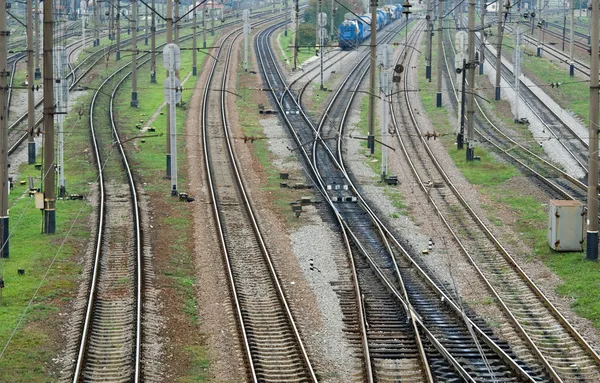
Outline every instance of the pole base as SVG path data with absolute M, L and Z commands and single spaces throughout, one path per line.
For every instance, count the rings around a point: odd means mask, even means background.
M 66 197 L 66 186 L 59 186 L 59 197 L 63 198 Z
M 28 142 L 28 164 L 35 164 L 36 160 L 36 145 L 35 141 L 31 141 L 33 142 Z
M 571 62 L 570 67 L 569 73 L 572 78 L 574 75 L 574 73 L 575 67 L 573 63 L 572 64 Z
M 171 156 L 170 154 L 166 154 L 166 176 L 169 180 L 171 177 Z
M 496 87 L 495 90 L 495 100 L 497 101 L 501 99 L 501 96 L 500 87 Z
M 370 153 L 373 154 L 374 154 L 374 152 L 375 144 L 374 146 L 375 140 L 373 135 L 368 135 L 367 146 L 368 149 L 370 149 Z
M 2 244 L 2 248 L 0 251 L 0 258 L 9 258 L 9 217 L 0 218 L 0 244 Z
M 39 67 L 37 68 L 35 68 L 34 79 L 37 80 L 41 79 L 41 71 Z
M 598 232 L 592 232 L 588 231 L 587 233 L 586 244 L 586 259 L 589 260 L 593 261 L 597 261 L 598 257 Z
M 148 39 L 149 38 L 145 37 L 145 44 L 147 47 L 148 43 Z
M 177 187 L 174 185 L 173 184 L 171 192 L 171 196 L 177 197 L 178 195 Z
M 474 148 L 469 145 L 467 145 L 466 156 L 466 161 L 469 162 L 474 160 L 475 159 L 474 152 Z
M 158 82 L 156 80 L 156 75 L 155 73 L 151 73 L 151 83 L 154 83 Z
M 135 107 L 137 108 L 139 104 L 137 98 L 137 92 L 132 92 L 132 98 L 130 104 L 131 107 Z
M 203 48 L 206 48 L 206 41 L 203 41 Z
M 53 209 L 48 209 L 44 210 L 44 233 L 47 234 L 54 234 L 56 229 L 56 211 Z
M 442 107 L 442 95 L 441 93 L 437 93 L 436 98 L 436 107 Z
M 537 47 L 537 54 L 536 52 L 537 57 L 541 57 L 542 53 L 542 49 L 541 47 Z
M 116 59 L 118 62 L 121 58 L 121 56 L 120 51 L 117 51 L 116 54 Z
M 484 64 L 482 61 L 479 65 L 479 74 L 482 75 L 484 74 Z
M 464 148 L 464 138 L 463 133 L 459 133 L 456 140 L 457 148 L 458 149 L 460 150 Z
M 192 69 L 192 74 L 193 76 L 197 76 L 197 68 L 195 65 Z
M 430 83 L 431 81 L 431 67 L 432 66 L 428 65 L 426 67 L 426 78 Z

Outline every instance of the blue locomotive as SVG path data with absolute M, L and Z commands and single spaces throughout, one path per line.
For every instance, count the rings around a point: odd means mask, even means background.
M 371 32 L 371 16 L 367 14 L 360 16 L 347 19 L 339 26 L 339 35 L 338 33 L 339 47 L 343 50 L 351 50 L 357 48 L 359 44 L 370 36 Z M 402 5 L 389 5 L 383 8 L 377 9 L 376 29 L 379 30 L 395 20 L 399 19 L 402 14 Z

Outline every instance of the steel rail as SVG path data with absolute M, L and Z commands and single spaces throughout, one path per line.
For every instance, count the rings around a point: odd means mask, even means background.
M 452 358 L 450 354 L 446 351 L 444 350 L 440 350 L 441 354 L 448 358 Z M 457 370 L 463 374 L 467 374 L 462 369 L 458 363 L 453 364 L 459 367 Z M 300 145 L 301 151 L 307 156 L 306 152 L 303 146 L 301 145 Z M 299 139 L 295 132 L 294 133 L 296 141 L 300 144 L 300 140 Z M 333 211 L 337 214 L 339 214 L 339 213 L 333 205 L 332 207 Z M 314 165 L 309 160 L 309 164 L 313 170 L 314 172 Z M 514 367 L 518 372 L 520 368 L 520 367 L 513 365 L 513 369 Z M 282 105 L 278 105 L 278 106 L 283 113 L 283 107 Z M 468 375 L 462 375 L 468 380 L 469 380 Z M 432 341 L 432 342 L 435 346 L 436 342 L 437 341 L 433 340 Z M 318 135 L 318 132 L 315 131 L 315 135 L 319 136 Z M 284 117 L 287 121 L 287 115 L 286 117 L 284 113 Z M 505 357 L 509 360 L 512 360 L 507 356 Z M 321 181 L 318 182 L 321 182 L 321 188 L 323 188 L 322 183 Z M 320 190 L 322 194 L 326 194 L 321 190 Z M 329 199 L 330 205 L 332 205 L 330 200 Z M 522 369 L 520 373 L 520 374 L 523 373 Z M 421 325 L 423 325 L 422 322 Z
M 90 330 L 97 292 L 97 286 L 99 275 L 99 266 L 103 245 L 106 205 L 106 191 L 104 185 L 104 171 L 100 149 L 96 136 L 96 129 L 93 121 L 94 117 L 94 106 L 104 86 L 118 74 L 128 69 L 131 65 L 125 64 L 103 81 L 93 95 L 89 111 L 90 115 L 89 119 L 92 141 L 99 174 L 99 187 L 100 197 L 98 231 L 96 239 L 96 247 L 94 259 L 89 294 L 79 350 L 73 379 L 73 383 L 80 381 L 87 350 L 87 342 L 90 335 Z M 136 323 L 134 371 L 135 383 L 139 382 L 141 332 L 141 288 L 143 281 L 141 273 L 141 239 L 139 216 L 139 203 L 136 193 L 134 213 L 135 217 L 134 224 L 136 248 L 136 258 L 137 262 L 136 269 L 137 282 L 136 305 Z M 114 137 L 119 147 L 120 154 L 125 155 L 114 123 L 111 100 L 110 116 Z M 132 178 L 126 156 L 121 159 L 126 168 L 131 192 L 135 191 L 135 184 Z M 112 94 L 112 98 L 118 88 L 128 76 L 128 73 L 117 83 Z M 150 59 L 146 59 L 140 66 Z
M 344 226 L 340 215 L 337 211 L 331 200 L 324 191 L 322 183 L 318 190 L 332 210 L 342 229 L 342 234 L 345 246 L 349 256 L 349 261 L 352 267 L 351 271 L 354 288 L 355 299 L 357 300 L 358 315 L 359 319 L 358 323 L 363 353 L 363 364 L 365 369 L 364 373 L 366 382 L 373 383 L 374 379 L 368 342 L 366 328 L 366 315 L 360 287 L 357 274 L 354 260 L 351 255 L 352 251 L 347 230 Z M 284 112 L 282 102 L 276 97 L 274 92 L 271 91 L 277 106 L 280 111 L 285 123 L 291 126 L 292 123 Z M 258 60 L 263 73 L 267 73 L 268 69 L 266 61 L 268 58 L 264 56 L 265 53 L 258 49 Z M 305 158 L 309 158 L 305 148 L 302 144 L 301 140 L 296 131 L 292 129 L 291 132 L 294 139 L 299 146 L 300 150 L 304 153 Z M 265 76 L 270 89 L 276 89 L 270 78 Z M 263 31 L 259 36 L 260 39 L 264 33 L 265 35 L 264 39 L 268 41 L 268 31 Z M 295 99 L 289 87 L 285 87 L 285 92 L 289 93 L 292 99 Z M 310 161 L 308 165 L 314 175 L 316 170 Z M 284 78 L 282 73 L 277 73 L 280 79 Z M 274 65 L 275 70 L 279 71 L 278 65 Z
M 598 362 L 597 355 L 581 337 L 558 311 L 520 267 L 504 247 L 500 243 L 478 216 L 474 212 L 457 190 L 443 170 L 441 166 L 434 157 L 427 145 L 425 140 L 421 138 L 432 159 L 439 171 L 443 176 L 446 183 L 450 186 L 454 193 L 476 222 L 482 229 L 488 238 L 492 240 L 498 250 L 505 258 L 511 266 L 521 277 L 531 289 L 557 319 L 591 356 Z M 576 333 L 574 335 L 572 331 Z
M 383 237 L 389 238 L 417 270 L 425 280 L 429 286 L 433 288 L 441 297 L 442 301 L 448 305 L 458 314 L 463 314 L 463 311 L 453 301 L 450 297 L 441 290 L 438 286 L 416 262 L 412 258 L 404 248 L 397 241 L 393 235 L 385 225 L 370 208 L 367 201 L 363 199 L 361 193 L 351 180 L 345 167 L 342 155 L 343 151 L 341 148 L 342 142 L 341 133 L 337 142 L 337 152 L 339 156 L 339 165 L 346 175 L 347 180 L 360 200 L 363 207 L 368 211 L 370 216 L 376 224 L 384 233 Z M 468 325 L 472 327 L 490 348 L 494 350 L 501 358 L 511 366 L 513 370 L 523 377 L 528 380 L 533 381 L 534 379 L 518 365 L 515 361 L 496 345 L 494 341 L 487 336 L 470 318 L 467 318 Z M 352 102 L 351 100 L 345 109 L 344 114 L 340 122 L 340 126 L 344 126 L 346 120 L 349 113 Z M 439 351 L 444 355 L 448 354 L 452 364 L 456 364 L 451 354 L 446 351 Z M 409 306 L 413 316 L 420 318 L 408 301 L 407 305 Z M 419 34 L 411 34 L 415 37 Z M 437 340 L 431 340 L 435 344 Z
M 461 196 L 460 198 L 465 204 L 467 209 L 477 222 L 484 230 L 486 234 L 495 244 L 498 249 L 505 257 L 514 269 L 520 274 L 530 287 L 533 292 L 541 299 L 544 304 L 567 330 L 599 365 L 600 363 L 600 357 L 567 320 L 560 312 L 549 300 L 519 265 L 493 234 L 475 213 L 467 203 L 465 199 Z M 456 191 L 460 195 L 457 189 L 452 184 L 449 178 L 445 173 L 443 173 L 448 182 Z M 438 164 L 440 172 L 443 172 L 439 163 L 435 161 Z M 428 144 L 424 146 L 428 149 Z
M 239 192 L 244 202 L 244 208 L 247 213 L 257 241 L 269 270 L 271 279 L 275 287 L 277 294 L 295 338 L 296 343 L 300 350 L 304 364 L 312 381 L 318 381 L 285 295 L 258 222 L 251 202 L 246 192 L 244 183 L 239 170 L 230 135 L 226 109 L 226 92 L 221 92 L 221 118 L 231 167 L 237 182 Z M 245 319 L 242 313 L 242 304 L 239 298 L 233 273 L 232 262 L 225 239 L 225 229 L 219 213 L 219 205 L 215 182 L 212 175 L 209 151 L 208 136 L 205 128 L 209 125 L 206 120 L 209 113 L 207 109 L 208 104 L 207 100 L 210 96 L 210 85 L 204 89 L 204 100 L 202 110 L 203 143 L 205 155 L 205 164 L 215 220 L 218 228 L 221 246 L 226 262 L 230 288 L 234 297 L 235 309 L 243 340 L 246 358 L 249 365 L 252 381 L 259 382 L 258 375 L 255 369 L 252 347 L 246 329 Z M 240 27 L 225 36 L 223 41 L 230 40 L 227 48 L 224 75 L 221 81 L 221 89 L 227 89 L 227 74 L 234 43 L 242 35 Z M 206 83 L 211 85 L 223 49 L 219 48 L 208 78 Z M 272 21 L 266 20 L 256 24 L 254 26 Z M 274 19 L 280 19 L 279 15 Z

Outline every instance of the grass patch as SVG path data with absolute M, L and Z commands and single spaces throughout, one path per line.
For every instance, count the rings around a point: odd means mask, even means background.
M 59 330 L 63 323 L 59 314 L 75 296 L 82 267 L 79 257 L 90 238 L 87 223 L 93 208 L 86 200 L 56 200 L 56 233 L 52 235 L 42 234 L 42 216 L 29 195 L 28 182 L 23 185 L 19 182 L 32 177 L 36 186 L 41 186 L 41 170 L 36 170 L 33 165 L 24 164 L 19 167 L 18 175 L 14 180 L 14 186 L 9 196 L 10 216 L 10 258 L 0 259 L 0 274 L 5 281 L 0 308 L 0 350 L 4 348 L 14 331 L 14 335 L 0 361 L 0 382 L 45 382 L 58 376 L 58 368 L 52 360 L 61 350 L 63 343 Z M 79 117 L 76 113 L 67 117 L 65 124 L 65 168 L 68 193 L 87 195 L 91 183 L 95 181 L 96 175 L 86 150 L 89 145 L 89 130 L 81 127 Z M 41 163 L 42 149 L 37 145 L 37 161 Z M 24 269 L 24 275 L 19 275 L 17 269 Z M 18 322 L 24 314 L 23 321 Z
M 283 62 L 285 62 L 290 69 L 294 67 L 294 54 L 293 50 L 294 44 L 294 35 L 289 29 L 286 37 L 283 31 L 278 35 L 278 40 L 281 47 L 282 51 L 280 56 Z M 299 67 L 307 60 L 315 56 L 315 49 L 311 47 L 302 47 L 298 49 L 296 62 L 296 66 Z

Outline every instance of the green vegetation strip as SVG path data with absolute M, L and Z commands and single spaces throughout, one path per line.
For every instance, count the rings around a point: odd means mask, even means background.
M 518 177 L 522 177 L 513 165 L 496 161 L 485 146 L 476 146 L 475 155 L 482 157 L 480 161 L 466 162 L 464 150 L 456 150 L 453 128 L 449 122 L 446 108 L 435 108 L 435 95 L 437 91 L 435 77 L 430 82 L 424 81 L 425 69 L 424 56 L 420 56 L 419 66 L 420 92 L 425 110 L 436 128 L 442 135 L 442 140 L 458 168 L 469 182 L 475 185 L 483 195 L 495 202 L 494 206 L 485 206 L 492 221 L 500 225 L 507 224 L 497 218 L 501 211 L 509 211 L 517 218 L 510 225 L 515 232 L 519 233 L 519 238 L 533 250 L 525 257 L 541 259 L 563 282 L 557 289 L 558 294 L 573 298 L 573 308 L 578 315 L 590 319 L 596 328 L 600 328 L 600 302 L 598 295 L 600 276 L 600 264 L 586 261 L 583 252 L 561 253 L 552 251 L 547 243 L 547 201 L 541 201 L 531 196 L 524 195 L 514 188 L 513 181 Z M 536 73 L 549 81 L 561 81 L 561 75 L 557 69 L 549 70 L 553 65 L 535 58 Z M 570 84 L 558 89 L 583 86 L 583 84 Z M 445 106 L 448 100 L 444 100 Z
M 131 95 L 131 81 L 127 80 L 121 88 L 115 101 L 117 118 L 123 141 L 128 140 L 125 145 L 136 173 L 146 185 L 145 190 L 153 195 L 158 195 L 168 206 L 169 214 L 155 217 L 167 227 L 172 227 L 169 262 L 161 271 L 163 276 L 172 281 L 171 285 L 181 302 L 181 309 L 185 314 L 189 326 L 197 326 L 199 322 L 194 286 L 197 282 L 190 244 L 194 241 L 188 236 L 193 226 L 193 209 L 170 195 L 171 181 L 164 179 L 166 168 L 166 109 L 168 105 L 161 107 L 164 101 L 163 84 L 166 77 L 166 71 L 162 69 L 162 57 L 158 57 L 157 64 L 156 83 L 151 83 L 149 63 L 144 65 L 139 71 L 137 87 L 139 106 L 135 108 L 130 107 Z M 181 49 L 181 60 L 180 79 L 183 83 L 182 102 L 185 107 L 177 107 L 177 130 L 178 192 L 188 192 L 185 188 L 189 183 L 188 176 L 185 141 L 199 139 L 199 131 L 191 137 L 186 136 L 184 126 L 187 114 L 187 107 L 198 78 L 190 75 L 184 84 L 183 80 L 192 72 L 192 50 Z M 198 345 L 198 339 L 189 339 L 181 350 L 188 362 L 184 375 L 178 378 L 177 382 L 204 382 L 210 377 L 209 366 L 204 347 Z M 198 74 L 207 55 L 198 51 L 197 60 Z M 192 40 L 180 43 L 181 48 L 192 46 Z M 154 122 L 148 123 L 157 110 L 161 110 Z M 207 45 L 212 45 L 214 41 L 211 36 L 207 36 Z M 153 132 L 146 128 L 154 128 Z M 181 35 L 187 32 L 182 30 Z

